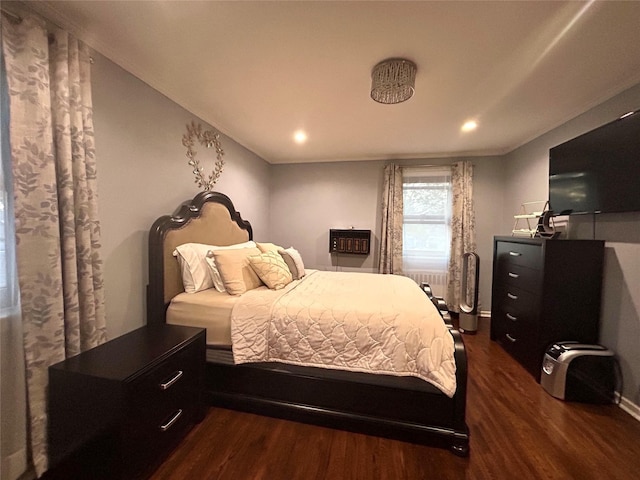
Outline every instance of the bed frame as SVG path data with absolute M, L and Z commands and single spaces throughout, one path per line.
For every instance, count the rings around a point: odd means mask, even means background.
M 207 397 L 212 405 L 379 436 L 447 448 L 460 457 L 469 454 L 469 431 L 465 421 L 467 378 L 467 358 L 461 334 L 451 324 L 449 316 L 445 313 L 444 317 L 454 338 L 457 388 L 454 397 L 450 398 L 428 383 L 414 377 L 396 377 L 304 367 L 293 367 L 275 363 L 233 365 L 207 360 Z M 149 283 L 147 287 L 147 321 L 149 325 L 165 322 L 166 311 L 171 299 L 183 290 L 178 264 L 172 254 L 176 246 L 189 242 L 222 245 L 244 242 L 253 238 L 252 226 L 240 216 L 228 197 L 218 192 L 203 192 L 182 204 L 173 214 L 160 217 L 152 226 L 149 237 Z M 445 302 L 431 295 L 427 285 L 422 287 L 443 315 L 446 310 Z

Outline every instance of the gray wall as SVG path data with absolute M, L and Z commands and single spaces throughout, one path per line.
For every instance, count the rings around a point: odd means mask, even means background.
M 183 201 L 192 197 L 199 192 L 181 142 L 188 122 L 195 121 L 207 129 L 212 128 L 103 56 L 94 53 L 95 62 L 92 68 L 92 79 L 97 159 L 98 163 L 99 213 L 101 222 L 108 336 L 112 338 L 146 324 L 146 287 L 148 276 L 147 245 L 149 228 L 157 217 L 170 213 Z M 269 164 L 228 137 L 221 136 L 225 162 L 224 170 L 215 189 L 228 195 L 245 219 L 250 219 L 257 238 L 269 238 Z M 206 172 L 211 171 L 215 157 L 210 149 L 200 147 L 197 156 Z
M 96 61 L 92 70 L 99 186 L 99 203 L 104 260 L 108 335 L 111 339 L 145 323 L 145 289 L 147 281 L 147 234 L 152 222 L 198 192 L 181 141 L 187 123 L 200 120 L 99 54 L 95 54 Z M 380 202 L 383 161 L 271 165 L 229 138 L 222 136 L 226 168 L 215 189 L 229 195 L 245 218 L 252 222 L 256 240 L 271 241 L 300 250 L 306 263 L 313 268 L 376 271 L 380 225 Z M 513 223 L 512 217 L 521 202 L 547 198 L 548 148 L 608 121 L 629 110 L 640 107 L 640 84 L 503 157 L 477 157 L 472 159 L 475 166 L 474 193 L 476 208 L 478 253 L 481 259 L 480 301 L 484 310 L 490 310 L 492 242 L 493 235 L 510 233 Z M 602 318 L 602 342 L 620 355 L 625 378 L 625 397 L 640 405 L 640 351 L 637 347 L 640 336 L 639 303 L 640 295 L 640 214 L 600 215 L 596 222 L 596 237 L 607 241 Z M 352 227 L 373 230 L 373 254 L 363 259 L 328 254 L 328 231 L 331 227 Z M 569 234 L 575 238 L 590 238 L 594 227 L 584 218 L 570 219 Z M 403 164 L 444 164 L 460 159 L 418 159 L 399 162 Z M 209 170 L 213 157 L 210 151 L 202 149 L 198 156 Z
M 567 235 L 571 238 L 585 239 L 592 238 L 605 240 L 605 265 L 601 315 L 600 342 L 615 351 L 620 358 L 624 379 L 624 398 L 640 406 L 640 314 L 640 212 L 619 214 L 603 214 L 595 216 L 595 224 L 592 216 L 576 216 L 568 218 Z M 549 148 L 615 119 L 626 112 L 640 108 L 640 84 L 624 92 L 512 152 L 505 157 L 505 175 L 504 206 L 502 226 L 496 233 L 509 234 L 513 223 L 512 217 L 521 202 L 543 199 L 548 197 L 548 152 Z
M 377 271 L 381 225 L 381 204 L 383 169 L 386 162 L 380 161 L 350 162 L 277 165 L 272 166 L 271 217 L 271 232 L 273 241 L 284 246 L 293 246 L 300 251 L 306 266 L 326 270 L 350 270 Z M 480 257 L 480 285 L 479 290 L 481 309 L 489 309 L 491 289 L 492 243 L 494 232 L 500 229 L 502 210 L 503 169 L 500 157 L 477 157 L 470 159 L 474 165 L 474 194 L 477 229 L 477 252 Z M 328 236 L 330 228 L 349 228 L 353 226 L 357 229 L 372 229 L 372 250 L 370 255 L 364 258 L 357 256 L 328 254 Z M 462 159 L 418 159 L 397 161 L 400 165 L 423 164 L 436 165 L 449 164 Z

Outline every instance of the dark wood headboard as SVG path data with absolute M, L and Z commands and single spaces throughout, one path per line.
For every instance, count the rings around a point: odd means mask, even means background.
M 198 243 L 223 246 L 253 240 L 253 232 L 250 223 L 242 219 L 240 213 L 236 211 L 232 202 L 226 195 L 218 192 L 201 192 L 192 199 L 182 203 L 172 215 L 165 215 L 157 219 L 150 228 L 148 257 L 149 263 L 149 279 L 147 287 L 147 325 L 165 322 L 166 309 L 174 296 L 184 291 L 179 266 L 173 252 L 176 247 L 185 243 Z

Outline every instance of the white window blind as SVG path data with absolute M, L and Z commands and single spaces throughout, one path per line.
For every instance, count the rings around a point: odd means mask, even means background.
M 451 223 L 452 203 L 451 168 L 447 167 L 403 167 L 403 268 L 404 274 L 419 283 L 425 281 L 430 283 L 436 295 L 443 295 L 446 285 L 451 243 Z

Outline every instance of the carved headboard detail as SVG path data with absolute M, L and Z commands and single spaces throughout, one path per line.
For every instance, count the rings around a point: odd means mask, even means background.
M 240 213 L 236 211 L 232 202 L 226 195 L 218 192 L 200 192 L 193 199 L 183 202 L 173 215 L 164 215 L 156 220 L 150 230 L 149 237 L 149 282 L 147 286 L 147 324 L 164 323 L 167 306 L 173 297 L 184 291 L 178 262 L 172 253 L 177 246 L 186 243 L 199 243 L 224 246 L 243 242 L 254 239 L 251 224 L 242 219 Z

